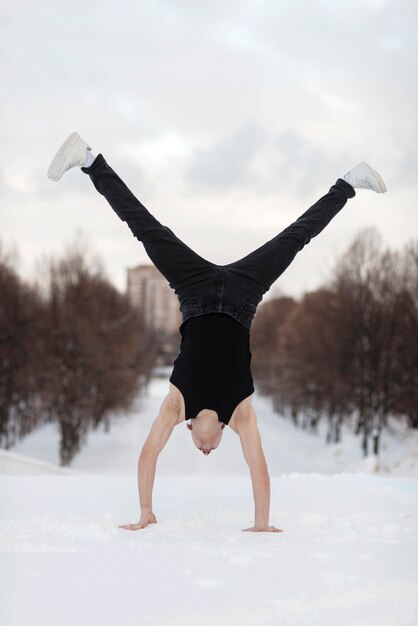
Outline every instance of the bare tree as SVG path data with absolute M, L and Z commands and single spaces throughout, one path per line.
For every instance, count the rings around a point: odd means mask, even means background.
M 283 298 L 264 304 L 254 321 L 253 348 L 256 375 L 262 379 L 265 392 L 273 396 L 275 407 L 282 412 L 289 407 L 293 421 L 299 424 L 299 414 L 303 417 L 302 426 L 314 429 L 323 415 L 328 419 L 327 441 L 340 441 L 343 421 L 354 417 L 354 432 L 361 436 L 361 446 L 365 456 L 371 451 L 378 456 L 382 429 L 387 426 L 389 415 L 408 418 L 410 426 L 418 426 L 418 242 L 410 242 L 401 253 L 384 248 L 381 237 L 375 227 L 362 230 L 336 264 L 330 280 L 322 288 L 307 294 L 297 303 Z
M 396 315 L 396 335 L 392 346 L 392 369 L 391 374 L 392 378 L 393 404 L 395 410 L 407 416 L 409 425 L 413 428 L 418 428 L 418 240 L 407 243 L 400 259 L 400 271 L 398 277 L 397 287 L 398 293 Z
M 147 383 L 156 358 L 155 339 L 152 332 L 146 328 L 141 311 L 132 307 L 126 295 L 119 293 L 108 281 L 98 259 L 92 261 L 81 241 L 77 240 L 60 258 L 45 259 L 38 265 L 39 279 L 31 286 L 20 279 L 9 257 L 0 249 L 0 288 L 2 296 L 0 304 L 0 441 L 3 446 L 9 447 L 40 424 L 49 421 L 57 421 L 61 430 L 60 455 L 62 464 L 69 464 L 80 448 L 89 430 L 103 424 L 108 430 L 110 412 L 130 409 L 134 399 Z
M 281 404 L 281 398 L 277 386 L 277 382 L 280 378 L 281 358 L 279 347 L 281 331 L 286 318 L 297 304 L 293 298 L 285 296 L 280 296 L 266 301 L 258 309 L 253 322 L 251 336 L 252 368 L 261 393 L 273 395 L 274 402 L 278 411 Z
M 140 312 L 131 307 L 126 296 L 119 293 L 108 281 L 97 266 L 94 271 L 89 269 L 84 253 L 76 248 L 69 251 L 64 258 L 57 260 L 52 259 L 49 266 L 48 317 L 47 349 L 48 357 L 46 366 L 47 380 L 44 392 L 50 412 L 58 419 L 61 431 L 60 453 L 62 464 L 68 464 L 79 449 L 89 429 L 105 421 L 109 411 L 116 409 L 128 409 L 139 390 L 139 381 L 153 364 L 152 343 Z
M 14 255 L 10 256 L 0 248 L 0 426 L 0 444 L 7 448 L 15 444 L 17 440 L 35 428 L 42 421 L 42 409 L 38 392 L 39 388 L 39 360 L 43 351 L 39 331 L 42 325 L 44 310 L 41 300 L 35 290 L 20 279 L 14 266 Z
M 362 435 L 363 454 L 368 455 L 370 437 L 372 438 L 374 454 L 378 454 L 381 430 L 386 426 L 389 413 L 395 411 L 400 389 L 398 381 L 403 374 L 395 366 L 394 356 L 400 345 L 400 339 L 404 333 L 400 315 L 402 304 L 405 300 L 404 277 L 400 254 L 389 250 L 382 250 L 382 243 L 377 231 L 373 228 L 364 231 L 355 241 L 338 263 L 332 284 L 335 290 L 345 302 L 345 306 L 350 315 L 347 321 L 352 353 L 348 357 L 350 365 L 348 374 L 353 386 L 353 394 L 358 414 L 356 432 Z M 412 345 L 416 348 L 416 340 Z

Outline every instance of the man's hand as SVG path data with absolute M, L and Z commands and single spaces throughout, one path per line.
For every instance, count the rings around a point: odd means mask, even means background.
M 154 513 L 152 512 L 145 512 L 141 514 L 139 522 L 135 524 L 119 525 L 119 527 L 128 530 L 136 530 L 145 528 L 148 524 L 157 523 L 157 520 Z
M 279 529 L 274 526 L 270 526 L 260 527 L 254 526 L 246 529 L 242 529 L 243 531 L 260 532 L 283 532 L 283 530 Z

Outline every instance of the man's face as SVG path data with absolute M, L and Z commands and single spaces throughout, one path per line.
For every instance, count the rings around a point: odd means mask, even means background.
M 199 428 L 198 424 L 192 424 L 187 424 L 187 428 L 191 431 L 192 439 L 195 446 L 206 456 L 208 455 L 219 446 L 222 439 L 223 431 L 225 424 L 218 423 L 220 424 L 211 431 L 204 430 Z

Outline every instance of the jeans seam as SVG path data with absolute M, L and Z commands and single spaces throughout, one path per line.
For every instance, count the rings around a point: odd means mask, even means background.
M 224 282 L 225 284 L 224 277 L 224 272 L 223 267 L 220 267 L 220 270 L 218 284 L 217 292 L 218 304 L 218 310 L 221 311 L 222 309 L 223 304 L 224 288 Z

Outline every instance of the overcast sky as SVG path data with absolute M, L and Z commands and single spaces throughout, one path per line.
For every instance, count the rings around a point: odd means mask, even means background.
M 218 1 L 140 0 L 123 1 L 89 0 L 68 2 L 21 0 L 1 3 L 1 150 L 0 154 L 1 240 L 6 247 L 15 246 L 20 254 L 19 271 L 30 278 L 41 255 L 61 253 L 80 232 L 93 252 L 99 255 L 112 282 L 124 290 L 126 269 L 149 260 L 144 250 L 78 167 L 70 171 L 56 184 L 45 177 L 51 159 L 66 136 L 76 129 L 98 155 L 100 151 L 146 207 L 202 256 L 220 265 L 242 258 L 292 222 L 362 159 L 381 173 L 389 189 L 385 195 L 359 190 L 324 231 L 300 252 L 275 286 L 295 297 L 320 285 L 329 275 L 332 264 L 362 228 L 376 225 L 386 245 L 398 249 L 418 233 L 417 193 L 418 21 L 415 1 L 353 0 L 348 2 L 291 0 Z

